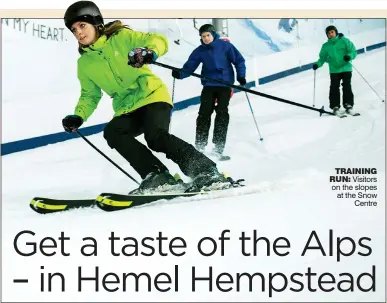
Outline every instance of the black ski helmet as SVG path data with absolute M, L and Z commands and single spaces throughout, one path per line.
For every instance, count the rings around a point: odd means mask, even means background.
M 336 27 L 333 25 L 329 25 L 326 29 L 325 31 L 328 38 L 328 32 L 332 30 L 334 30 L 336 32 L 336 36 L 338 35 L 338 31 Z
M 66 11 L 64 17 L 64 21 L 66 26 L 70 31 L 72 25 L 76 22 L 80 21 L 84 21 L 91 24 L 95 26 L 103 25 L 104 23 L 102 15 L 99 9 L 95 3 L 91 1 L 77 1 L 68 7 Z
M 205 32 L 209 32 L 214 35 L 216 32 L 214 26 L 211 24 L 206 24 L 202 25 L 199 29 L 199 35 L 200 35 Z

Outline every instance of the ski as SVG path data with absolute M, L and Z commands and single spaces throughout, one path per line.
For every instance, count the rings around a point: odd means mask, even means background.
M 344 118 L 347 117 L 346 113 L 338 112 L 334 114 L 336 116 L 340 118 Z
M 110 193 L 103 193 L 98 196 L 96 200 L 96 204 L 99 209 L 109 212 L 121 210 L 130 208 L 142 205 L 147 204 L 161 200 L 170 200 L 179 197 L 188 197 L 195 196 L 201 194 L 205 194 L 205 192 L 194 192 L 190 193 L 171 193 L 159 194 L 137 195 L 129 195 Z
M 220 193 L 228 193 L 236 189 L 243 187 L 241 183 L 244 180 L 238 180 L 233 183 L 231 187 L 208 190 L 194 191 L 187 192 L 167 193 L 141 194 L 129 194 L 127 195 L 111 193 L 102 193 L 97 197 L 96 202 L 97 207 L 104 211 L 110 212 L 115 211 L 126 209 L 143 205 L 158 201 L 161 202 L 165 200 L 172 200 L 178 198 L 186 198 L 196 196 L 205 196 L 212 197 Z
M 360 113 L 358 112 L 353 112 L 353 110 L 352 110 L 348 112 L 347 110 L 343 111 L 339 111 L 339 110 L 335 113 L 336 112 L 332 112 L 334 116 L 336 116 L 340 118 L 344 118 L 350 116 L 360 116 Z
M 331 116 L 339 118 L 343 118 L 347 117 L 345 113 L 333 113 L 332 111 L 332 115 L 326 115 L 331 117 L 333 117 Z
M 218 161 L 226 161 L 231 160 L 231 157 L 227 155 L 220 154 L 215 152 L 211 152 L 209 153 L 205 153 L 208 157 L 213 158 L 214 158 Z
M 231 157 L 226 155 L 221 155 L 223 156 L 219 157 L 219 161 L 226 161 L 231 160 Z
M 350 116 L 360 116 L 360 113 L 354 112 L 356 113 L 350 113 L 346 112 L 344 113 L 337 113 L 336 116 L 340 118 L 344 118 Z
M 40 214 L 45 214 L 65 211 L 73 209 L 80 208 L 91 207 L 95 205 L 95 199 L 76 199 L 72 200 L 60 199 L 56 199 L 41 197 L 36 197 L 31 200 L 29 205 L 32 210 Z
M 95 206 L 104 211 L 110 212 L 134 207 L 150 203 L 161 200 L 170 200 L 176 198 L 190 197 L 200 195 L 210 195 L 217 192 L 221 192 L 240 187 L 243 187 L 243 178 L 236 181 L 232 181 L 231 186 L 224 188 L 205 189 L 198 191 L 191 187 L 187 184 L 186 192 L 181 191 L 179 192 L 157 192 L 146 194 L 132 194 L 102 193 L 95 199 L 84 199 L 76 200 L 56 199 L 41 197 L 34 197 L 30 203 L 30 208 L 34 211 L 40 214 L 44 214 L 61 212 L 79 208 L 91 208 Z
M 360 116 L 361 114 L 357 112 L 351 113 L 347 113 L 349 112 L 345 113 L 351 116 Z
M 217 161 L 226 161 L 231 160 L 231 157 L 227 155 L 214 155 L 210 154 L 209 157 L 214 160 Z

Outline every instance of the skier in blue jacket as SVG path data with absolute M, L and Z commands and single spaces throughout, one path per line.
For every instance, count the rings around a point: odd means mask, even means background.
M 201 76 L 209 78 L 219 80 L 233 85 L 235 81 L 235 75 L 232 63 L 235 67 L 237 80 L 243 87 L 246 83 L 246 71 L 245 60 L 241 54 L 234 45 L 227 41 L 222 40 L 216 32 L 214 26 L 210 24 L 204 24 L 199 30 L 201 45 L 194 50 L 189 57 L 187 62 L 183 65 L 182 70 L 174 70 L 171 75 L 177 79 L 183 79 L 190 76 L 188 72 L 192 73 L 196 70 L 200 63 L 202 63 L 202 69 Z M 214 154 L 224 160 L 230 157 L 223 156 L 223 152 L 225 147 L 229 121 L 228 107 L 232 92 L 231 88 L 225 85 L 203 79 L 201 80 L 203 87 L 201 94 L 201 102 L 196 123 L 196 133 L 195 144 L 197 149 L 203 152 L 207 145 L 212 113 L 215 109 L 216 114 L 214 126 L 213 142 L 215 146 Z M 215 106 L 215 100 L 217 100 L 217 106 Z

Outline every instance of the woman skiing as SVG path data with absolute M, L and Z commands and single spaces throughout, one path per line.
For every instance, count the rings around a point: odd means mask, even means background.
M 151 190 L 163 185 L 174 185 L 178 183 L 170 173 L 168 169 L 157 157 L 152 154 L 151 150 L 163 153 L 178 165 L 183 173 L 192 179 L 195 187 L 199 188 L 220 182 L 228 182 L 226 178 L 218 171 L 214 162 L 198 151 L 190 144 L 168 132 L 172 102 L 167 88 L 160 78 L 153 74 L 147 65 L 166 53 L 168 49 L 168 41 L 163 35 L 152 33 L 146 33 L 132 30 L 118 20 L 105 24 L 99 8 L 91 1 L 78 1 L 69 6 L 65 13 L 64 20 L 66 26 L 73 34 L 78 41 L 78 50 L 80 54 L 78 61 L 78 77 L 81 88 L 81 93 L 73 114 L 67 116 L 61 121 L 66 132 L 74 132 L 90 117 L 96 108 L 102 96 L 102 90 L 113 99 L 114 116 L 104 129 L 104 136 L 108 145 L 126 159 L 142 178 L 139 190 Z M 143 134 L 149 148 L 134 138 Z

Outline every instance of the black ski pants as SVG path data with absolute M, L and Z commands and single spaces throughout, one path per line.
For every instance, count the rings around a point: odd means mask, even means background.
M 340 108 L 340 83 L 342 80 L 343 100 L 343 107 L 345 108 L 349 107 L 353 107 L 354 103 L 354 96 L 352 91 L 351 84 L 352 72 L 342 72 L 340 73 L 334 73 L 330 74 L 331 83 L 330 84 L 330 94 L 329 92 L 330 108 L 332 109 L 336 107 Z
M 169 160 L 170 159 L 176 163 L 184 174 L 192 178 L 200 173 L 212 169 L 216 164 L 211 160 L 195 149 L 195 147 L 179 138 L 169 133 L 170 118 L 172 106 L 164 102 L 158 102 L 144 106 L 133 112 L 113 118 L 107 125 L 104 130 L 104 137 L 111 148 L 116 149 L 119 154 L 124 157 L 143 179 L 151 172 L 158 171 L 165 171 L 169 169 L 150 151 L 164 153 Z M 143 133 L 149 149 L 135 138 Z
M 196 134 L 195 143 L 197 148 L 204 149 L 208 142 L 209 131 L 211 124 L 211 117 L 215 109 L 216 115 L 214 125 L 213 142 L 217 151 L 221 153 L 223 152 L 226 142 L 229 122 L 229 117 L 228 108 L 231 95 L 231 88 L 226 87 L 206 86 L 202 89 L 201 98 L 201 102 L 196 123 Z M 215 101 L 217 98 L 217 106 L 215 106 Z

